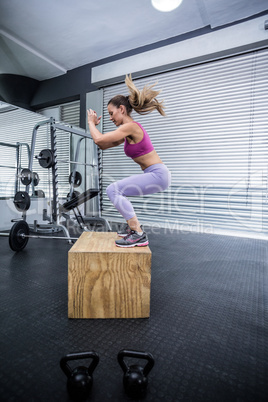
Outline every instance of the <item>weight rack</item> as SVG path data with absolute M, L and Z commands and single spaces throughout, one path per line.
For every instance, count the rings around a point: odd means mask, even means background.
M 69 195 L 71 199 L 74 189 L 74 178 L 78 164 L 87 165 L 94 168 L 97 167 L 99 172 L 99 160 L 97 164 L 82 163 L 78 161 L 80 149 L 81 141 L 85 139 L 89 139 L 93 141 L 91 135 L 83 129 L 66 125 L 61 123 L 57 123 L 54 118 L 51 117 L 50 119 L 37 123 L 34 127 L 32 135 L 31 149 L 28 168 L 32 171 L 33 163 L 35 156 L 35 146 L 38 129 L 42 126 L 47 125 L 49 126 L 50 134 L 51 149 L 53 157 L 53 162 L 51 166 L 52 172 L 52 181 L 53 193 L 51 209 L 52 207 L 52 224 L 54 228 L 62 229 L 68 238 L 70 237 L 68 229 L 60 223 L 59 193 L 58 190 L 58 168 L 57 163 L 60 162 L 68 163 L 73 165 L 72 173 L 73 177 L 71 184 Z M 81 137 L 76 146 L 75 159 L 74 161 L 62 160 L 58 160 L 57 155 L 57 130 L 77 135 Z M 100 212 L 99 189 L 92 189 L 98 192 L 98 217 L 94 217 L 86 218 L 87 221 L 100 222 L 101 224 L 105 224 L 109 231 L 112 231 L 108 221 L 100 216 Z M 77 219 L 78 224 L 83 230 L 87 230 L 82 219 L 82 222 Z M 62 216 L 68 219 L 64 213 L 60 216 Z M 78 215 L 81 217 L 80 210 Z M 99 182 L 99 173 L 98 175 L 98 184 Z M 28 191 L 28 185 L 25 190 Z M 81 201 L 83 197 L 79 197 Z M 64 206 L 66 202 L 63 206 L 63 213 L 64 211 Z M 77 204 L 74 208 L 78 208 Z M 66 209 L 66 211 L 70 211 L 70 209 Z M 77 216 L 74 210 L 75 217 Z M 84 198 L 86 200 L 91 198 Z

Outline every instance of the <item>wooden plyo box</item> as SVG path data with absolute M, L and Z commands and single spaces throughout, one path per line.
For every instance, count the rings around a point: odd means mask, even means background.
M 148 246 L 142 247 L 123 248 L 115 246 L 115 240 L 119 238 L 116 232 L 84 232 L 69 251 L 68 256 L 68 318 L 144 318 L 149 317 L 150 313 L 151 258 L 151 252 Z

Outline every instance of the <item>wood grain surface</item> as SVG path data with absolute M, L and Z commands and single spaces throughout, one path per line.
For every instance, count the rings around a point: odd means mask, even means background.
M 115 239 L 118 239 L 117 233 L 111 232 L 84 232 L 71 249 L 68 255 L 68 318 L 142 318 L 149 317 L 150 313 L 151 256 L 151 252 L 148 246 L 144 247 L 122 248 L 115 246 Z

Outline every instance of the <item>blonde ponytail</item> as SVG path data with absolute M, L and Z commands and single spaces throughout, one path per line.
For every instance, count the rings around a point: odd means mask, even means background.
M 143 115 L 151 113 L 153 110 L 157 110 L 162 116 L 165 116 L 163 101 L 157 101 L 156 96 L 162 91 L 156 91 L 152 89 L 156 84 L 150 85 L 151 86 L 145 85 L 141 91 L 137 89 L 133 82 L 130 73 L 130 76 L 126 75 L 125 81 L 126 87 L 127 85 L 129 91 L 129 95 L 128 100 L 130 104 L 137 113 Z

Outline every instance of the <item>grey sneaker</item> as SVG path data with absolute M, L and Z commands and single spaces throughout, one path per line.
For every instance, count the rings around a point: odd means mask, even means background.
M 127 223 L 123 224 L 117 232 L 117 235 L 121 237 L 124 237 L 129 235 L 129 233 L 130 235 L 132 231 L 131 229 Z M 141 228 L 143 231 L 143 227 L 141 224 Z
M 123 238 L 115 241 L 116 246 L 121 247 L 128 247 L 143 246 L 147 246 L 149 243 L 148 238 L 146 233 L 144 231 L 141 236 L 135 231 L 131 230 L 131 233 Z

